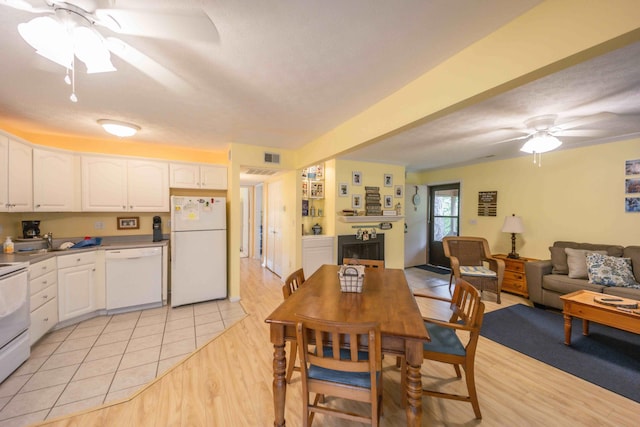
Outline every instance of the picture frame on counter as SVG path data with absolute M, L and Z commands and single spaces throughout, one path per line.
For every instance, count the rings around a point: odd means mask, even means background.
M 137 217 L 117 217 L 117 229 L 120 230 L 135 229 L 139 229 L 139 217 L 135 216 Z

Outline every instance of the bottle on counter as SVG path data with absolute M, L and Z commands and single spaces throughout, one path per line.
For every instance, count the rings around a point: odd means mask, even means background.
M 13 254 L 14 252 L 14 244 L 10 236 L 7 236 L 7 237 L 3 245 L 3 247 L 4 253 L 9 254 Z

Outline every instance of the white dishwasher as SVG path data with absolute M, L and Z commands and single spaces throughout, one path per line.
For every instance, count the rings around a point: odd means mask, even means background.
M 107 250 L 105 254 L 106 268 L 106 310 L 111 310 L 146 305 L 162 305 L 162 249 L 158 247 L 137 248 L 114 250 Z

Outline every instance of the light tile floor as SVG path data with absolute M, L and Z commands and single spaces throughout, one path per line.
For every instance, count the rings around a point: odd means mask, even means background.
M 20 427 L 127 397 L 145 385 L 237 321 L 246 316 L 241 304 L 224 300 L 207 302 L 174 308 L 165 307 L 114 315 L 97 317 L 47 334 L 31 350 L 31 357 L 0 385 L 0 427 Z

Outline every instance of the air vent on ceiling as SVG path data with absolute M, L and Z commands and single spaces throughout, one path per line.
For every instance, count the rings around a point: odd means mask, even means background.
M 279 164 L 280 162 L 280 155 L 277 153 L 271 153 L 265 152 L 264 155 L 264 162 L 266 163 Z
M 279 170 L 273 169 L 250 168 L 249 168 L 241 172 L 248 175 L 272 175 L 276 174 Z

